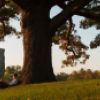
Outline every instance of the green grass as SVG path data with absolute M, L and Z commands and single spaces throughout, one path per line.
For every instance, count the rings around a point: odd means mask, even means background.
M 50 83 L 36 84 L 26 85 L 22 85 L 14 87 L 12 87 L 4 89 L 0 89 L 0 100 L 100 100 L 100 80 L 72 80 L 74 81 L 58 82 Z

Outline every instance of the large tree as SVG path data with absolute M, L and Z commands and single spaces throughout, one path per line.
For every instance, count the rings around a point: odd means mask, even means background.
M 53 71 L 52 66 L 51 51 L 52 41 L 52 37 L 56 34 L 56 40 L 54 39 L 55 42 L 57 42 L 61 40 L 63 40 L 63 42 L 61 42 L 61 48 L 62 48 L 67 51 L 69 51 L 73 53 L 73 55 L 69 56 L 69 62 L 64 61 L 65 64 L 71 63 L 70 59 L 76 59 L 80 57 L 84 54 L 85 55 L 87 55 L 83 52 L 81 52 L 82 50 L 87 48 L 85 45 L 80 42 L 80 37 L 76 37 L 71 34 L 73 30 L 73 26 L 72 17 L 74 15 L 78 15 L 92 18 L 95 20 L 100 21 L 99 16 L 100 16 L 100 12 L 99 14 L 97 9 L 95 12 L 94 8 L 100 8 L 98 4 L 100 1 L 98 0 L 13 0 L 19 7 L 21 15 L 22 16 L 21 21 L 21 27 L 23 35 L 24 55 L 24 63 L 22 72 L 22 76 L 21 78 L 23 83 L 34 83 L 45 82 L 54 81 L 56 80 Z M 8 33 L 12 31 L 15 32 L 15 29 L 14 29 L 10 26 L 8 24 L 9 17 L 7 17 L 7 12 L 0 14 L 0 23 L 1 21 L 3 27 L 3 31 L 1 37 L 5 35 L 2 35 L 8 32 Z M 51 19 L 50 18 L 50 11 L 53 6 L 54 6 L 57 5 L 63 10 L 60 13 Z M 4 12 L 6 7 L 6 10 L 12 6 L 11 2 L 10 5 L 11 6 L 7 7 L 7 2 L 8 4 L 12 0 L 0 0 L 1 12 Z M 64 31 L 63 30 L 63 35 L 59 35 L 57 34 L 62 33 L 60 30 L 60 33 L 58 28 L 63 25 L 67 27 L 67 31 Z M 17 12 L 15 10 L 11 9 L 9 10 L 8 10 L 10 14 L 10 17 L 15 17 Z M 76 47 L 80 47 L 79 48 L 78 52 L 75 51 Z M 71 42 L 75 37 L 76 39 L 76 40 L 72 42 Z M 73 48 L 75 49 L 70 49 L 69 45 Z M 96 4 L 95 7 L 91 5 L 94 5 L 94 3 Z M 89 56 L 85 56 L 87 60 L 88 57 Z M 77 41 L 77 38 L 78 38 L 79 41 Z M 58 31 L 59 32 L 56 32 L 57 30 L 58 29 Z M 4 6 L 5 4 L 5 8 Z

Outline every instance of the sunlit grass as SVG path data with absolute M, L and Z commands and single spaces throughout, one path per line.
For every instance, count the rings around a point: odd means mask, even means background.
M 0 89 L 0 100 L 100 100 L 100 80 L 73 80 L 73 81 L 57 82 L 50 83 L 36 84 L 26 85 L 22 85 L 14 87 L 12 87 L 4 89 Z

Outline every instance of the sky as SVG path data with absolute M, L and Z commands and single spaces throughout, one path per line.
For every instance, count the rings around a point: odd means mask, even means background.
M 80 64 L 79 64 L 75 67 L 69 67 L 61 68 L 62 64 L 62 61 L 64 58 L 65 57 L 64 52 L 62 52 L 59 48 L 59 46 L 55 45 L 53 45 L 52 48 L 52 58 L 54 73 L 56 74 L 61 72 L 65 72 L 70 73 L 74 70 L 80 70 L 82 68 L 86 69 L 99 70 L 100 68 L 100 60 L 99 62 L 100 57 L 99 53 L 100 51 L 100 47 L 96 49 L 90 50 L 89 48 L 88 53 L 91 55 L 89 60 L 84 65 Z M 6 36 L 4 42 L 0 42 L 0 48 L 5 48 L 5 66 L 14 65 L 21 65 L 22 67 L 23 63 L 23 42 L 22 37 L 18 39 L 17 36 L 13 35 L 9 35 L 11 36 Z M 78 34 L 82 36 L 82 40 L 85 44 L 89 45 L 90 41 L 94 39 L 97 33 L 100 33 L 100 31 L 95 29 L 95 27 L 90 28 L 86 30 L 80 29 L 79 28 L 79 24 L 77 24 L 76 29 L 78 29 L 77 35 Z M 54 7 L 51 11 L 51 12 L 50 16 L 52 17 L 54 16 L 62 10 L 60 9 L 56 6 L 57 7 Z M 20 27 L 18 23 L 13 20 L 11 20 L 11 25 L 15 26 L 18 29 L 16 30 L 20 30 Z M 79 20 L 84 18 L 82 17 L 75 16 L 74 15 L 73 20 L 75 23 L 79 23 Z

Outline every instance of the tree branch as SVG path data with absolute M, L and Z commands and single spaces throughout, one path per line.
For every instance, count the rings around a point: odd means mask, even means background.
M 100 13 L 96 13 L 90 10 L 83 8 L 85 9 L 83 9 L 75 14 L 82 16 L 93 19 L 94 20 L 100 22 Z
M 91 1 L 93 0 L 75 0 L 67 5 L 66 6 L 66 7 L 62 12 L 57 15 L 52 19 L 51 20 L 50 28 L 52 35 L 54 34 L 58 27 L 60 27 L 60 25 L 64 24 L 67 19 L 69 18 L 81 9 Z
M 65 9 L 66 9 L 66 4 L 63 2 L 57 4 L 60 8 Z
M 4 21 L 2 21 L 4 20 L 0 21 L 1 22 L 3 27 L 2 28 L 2 32 L 0 34 L 0 40 L 4 38 L 5 34 L 5 30 L 6 30 Z
M 52 0 L 50 1 L 51 7 L 55 5 L 57 5 L 61 3 L 63 3 L 67 1 L 72 1 L 70 0 Z
M 30 5 L 27 5 L 30 0 L 29 1 L 25 0 L 13 0 L 15 3 L 23 9 L 28 6 Z

